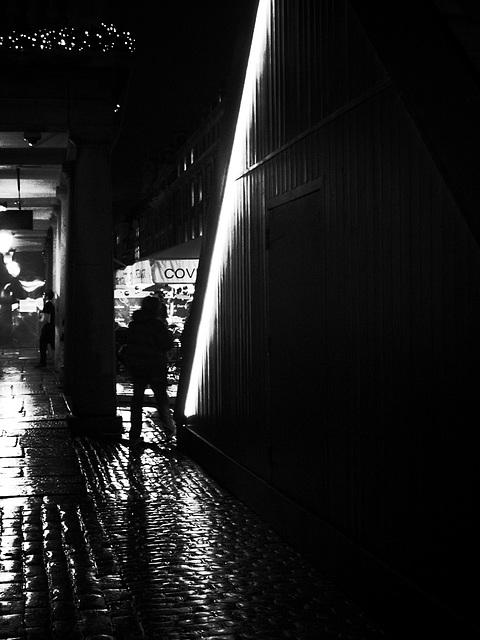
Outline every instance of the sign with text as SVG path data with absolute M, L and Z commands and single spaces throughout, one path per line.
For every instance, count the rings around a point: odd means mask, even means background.
M 198 259 L 187 259 L 183 260 L 151 260 L 151 271 L 153 282 L 159 284 L 188 284 L 195 283 L 197 275 L 198 263 Z
M 137 261 L 134 265 L 127 266 L 124 270 L 116 270 L 115 275 L 115 284 L 117 288 L 136 286 L 140 288 L 144 288 L 149 285 L 153 284 L 150 264 L 149 260 Z
M 149 260 L 143 260 L 135 263 L 132 267 L 132 285 L 138 285 L 147 286 L 153 284 L 151 271 L 150 264 Z

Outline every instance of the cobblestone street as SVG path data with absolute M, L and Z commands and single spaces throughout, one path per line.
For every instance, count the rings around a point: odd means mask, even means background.
M 379 627 L 286 544 L 249 509 L 215 483 L 194 462 L 177 452 L 174 441 L 168 443 L 156 420 L 152 406 L 144 410 L 144 447 L 131 449 L 127 445 L 129 414 L 126 395 L 118 402 L 126 434 L 117 440 L 72 437 L 67 421 L 68 409 L 53 369 L 35 369 L 36 353 L 3 352 L 0 356 L 0 470 L 1 476 L 0 639 L 155 639 L 276 640 L 287 638 L 302 640 L 387 638 Z

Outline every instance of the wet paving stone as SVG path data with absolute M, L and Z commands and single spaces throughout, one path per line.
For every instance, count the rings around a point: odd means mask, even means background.
M 54 373 L 50 368 L 40 371 L 33 368 L 37 355 L 34 349 L 30 356 L 14 351 L 0 353 L 0 638 L 40 640 L 180 640 L 315 639 L 386 640 L 382 630 L 319 574 L 244 505 L 222 489 L 193 462 L 176 451 L 175 441 L 168 441 L 157 424 L 153 405 L 144 409 L 144 448 L 130 450 L 126 437 L 117 441 L 72 437 L 65 419 L 66 405 Z M 120 403 L 119 410 L 128 432 L 130 411 Z M 126 382 L 122 388 L 122 401 L 127 401 L 131 388 Z
M 62 499 L 57 496 L 4 500 L 0 504 L 0 620 L 4 626 L 0 628 L 0 638 L 16 638 L 19 617 L 24 621 L 19 637 L 66 638 L 85 638 L 112 633 L 114 613 L 108 605 L 108 589 L 102 590 L 103 571 L 96 563 L 96 554 L 90 543 L 88 522 L 98 523 L 90 498 L 84 494 Z M 115 585 L 123 588 L 122 597 L 127 605 L 117 615 L 129 629 L 139 629 L 132 599 L 120 575 L 107 574 L 105 578 L 105 586 Z M 97 537 L 95 544 L 98 548 L 108 547 L 109 541 L 98 536 L 99 527 L 93 527 Z M 32 533 L 35 540 L 25 541 L 24 531 Z M 20 527 L 20 534 L 4 535 L 4 531 L 11 531 Z M 10 559 L 12 552 L 17 549 L 21 552 L 15 560 Z M 110 562 L 107 569 L 113 569 Z M 17 571 L 6 571 L 13 568 Z
M 152 420 L 144 435 L 150 443 L 140 452 L 133 452 L 121 443 L 99 442 L 77 438 L 79 460 L 97 511 L 111 540 L 127 585 L 134 597 L 146 638 L 276 638 L 384 638 L 384 632 L 363 617 L 355 605 L 336 591 L 336 607 L 329 606 L 329 594 L 335 589 L 279 539 L 275 533 L 241 503 L 222 490 L 191 461 L 179 455 L 166 442 Z

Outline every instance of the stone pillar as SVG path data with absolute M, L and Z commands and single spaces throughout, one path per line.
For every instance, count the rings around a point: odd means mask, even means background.
M 61 338 L 64 332 L 65 310 L 65 304 L 66 296 L 65 292 L 66 280 L 66 242 L 67 238 L 66 227 L 68 219 L 69 205 L 69 174 L 68 167 L 66 164 L 63 169 L 62 182 L 62 186 L 57 187 L 56 192 L 56 196 L 60 203 L 60 211 L 57 217 L 57 230 L 55 250 L 55 290 L 57 294 L 57 337 L 55 353 L 55 362 L 58 373 L 59 372 L 62 383 L 64 383 L 64 342 Z
M 70 202 L 65 229 L 67 235 L 66 244 L 66 285 L 64 362 L 65 370 L 65 391 L 73 416 L 70 422 L 77 433 L 99 434 L 117 434 L 122 432 L 121 418 L 117 416 L 114 335 L 113 264 L 112 234 L 113 230 L 109 144 L 87 141 L 76 142 L 76 157 Z
M 54 303 L 56 308 L 55 325 L 55 345 L 54 356 L 55 370 L 59 372 L 59 358 L 60 316 L 59 309 L 61 300 L 59 284 L 60 282 L 60 275 L 57 266 L 57 259 L 60 245 L 59 236 L 59 215 L 58 211 L 53 210 L 50 220 L 51 225 L 47 234 L 45 249 L 46 259 L 46 288 L 53 290 L 55 294 Z

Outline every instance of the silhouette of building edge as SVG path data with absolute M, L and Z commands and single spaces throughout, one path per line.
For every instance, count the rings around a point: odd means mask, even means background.
M 380 2 L 288 2 L 260 1 L 255 25 L 251 23 L 227 94 L 216 186 L 203 247 L 176 409 L 181 447 L 222 483 L 265 517 L 300 551 L 384 622 L 388 631 L 399 637 L 425 637 L 435 631 L 474 632 L 476 592 L 470 588 L 479 566 L 475 509 L 478 499 L 478 410 L 480 295 L 478 145 L 480 141 L 478 63 L 478 17 L 465 2 L 453 5 L 405 2 L 386 7 Z

